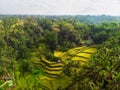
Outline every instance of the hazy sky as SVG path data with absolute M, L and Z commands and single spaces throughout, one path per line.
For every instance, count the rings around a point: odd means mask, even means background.
M 0 0 L 0 14 L 31 14 L 48 15 L 83 15 L 87 14 L 96 15 L 104 14 L 111 15 L 120 15 L 120 0 Z

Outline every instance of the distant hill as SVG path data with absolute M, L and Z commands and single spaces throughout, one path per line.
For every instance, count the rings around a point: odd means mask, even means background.
M 116 16 L 104 15 L 0 15 L 0 18 L 4 18 L 9 17 L 7 18 L 12 17 L 14 17 L 15 19 L 15 17 L 23 19 L 28 18 L 26 17 L 31 16 L 37 18 L 48 18 L 54 20 L 55 19 L 56 21 L 56 19 L 60 20 L 64 20 L 69 18 L 75 20 L 85 23 L 90 24 L 98 24 L 108 22 L 116 22 L 120 23 L 120 16 Z
M 43 16 L 47 18 L 52 18 L 52 19 L 56 18 L 61 19 L 66 19 L 70 18 L 74 20 L 75 20 L 89 24 L 98 24 L 108 22 L 116 22 L 120 23 L 120 16 L 116 16 L 102 15 L 78 15 L 72 16 L 68 15 L 70 16 L 66 16 L 62 15 L 64 16 Z
M 66 19 L 70 18 L 74 20 L 75 20 L 89 24 L 98 24 L 108 22 L 116 22 L 120 23 L 120 16 L 116 16 L 102 15 L 77 15 L 73 16 L 43 16 L 47 18 L 52 18 L 52 19 L 56 18 L 61 19 Z
M 102 15 L 97 16 L 85 15 L 86 16 L 82 15 L 78 16 L 80 15 L 72 17 L 77 20 L 81 20 L 79 21 L 84 22 L 90 24 L 98 24 L 106 22 L 119 22 L 120 24 L 120 16 L 116 16 Z

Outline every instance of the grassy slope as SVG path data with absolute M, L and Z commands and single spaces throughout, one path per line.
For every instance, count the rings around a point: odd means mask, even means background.
M 27 88 L 34 90 L 57 90 L 57 88 L 61 88 L 62 89 L 66 87 L 71 83 L 71 79 L 65 75 L 64 76 L 63 70 L 63 66 L 65 66 L 61 63 L 53 62 L 48 61 L 43 55 L 41 60 L 36 54 L 38 54 L 38 52 L 35 52 L 33 57 L 32 59 L 35 65 L 35 68 L 37 68 L 41 70 L 41 72 L 40 73 L 36 75 L 32 75 L 29 73 L 24 73 L 24 76 L 21 72 L 17 71 L 16 72 L 16 76 L 17 86 L 12 90 L 20 90 L 29 89 Z M 54 55 L 57 57 L 59 57 L 66 63 L 70 62 L 71 61 L 79 61 L 83 64 L 87 62 L 92 54 L 96 51 L 96 49 L 92 47 L 88 47 L 82 46 L 84 47 L 79 47 L 71 49 L 68 51 L 67 52 L 63 52 L 55 51 Z M 32 89 L 33 88 L 35 89 Z

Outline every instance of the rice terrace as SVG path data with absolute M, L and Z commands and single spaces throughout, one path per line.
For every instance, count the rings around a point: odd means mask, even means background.
M 120 0 L 0 0 L 0 90 L 120 90 Z

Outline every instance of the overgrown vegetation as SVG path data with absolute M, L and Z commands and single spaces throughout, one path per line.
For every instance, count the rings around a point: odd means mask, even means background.
M 8 88 L 14 90 L 119 90 L 120 88 L 120 68 L 120 64 L 119 66 L 120 60 L 120 27 L 119 18 L 114 17 L 106 16 L 97 17 L 95 16 L 37 16 L 0 16 L 0 80 L 0 85 L 4 85 L 0 89 L 4 90 Z M 13 85 L 6 84 L 5 77 L 12 79 Z M 91 22 L 88 22 L 90 18 Z M 86 18 L 88 19 L 83 19 Z

